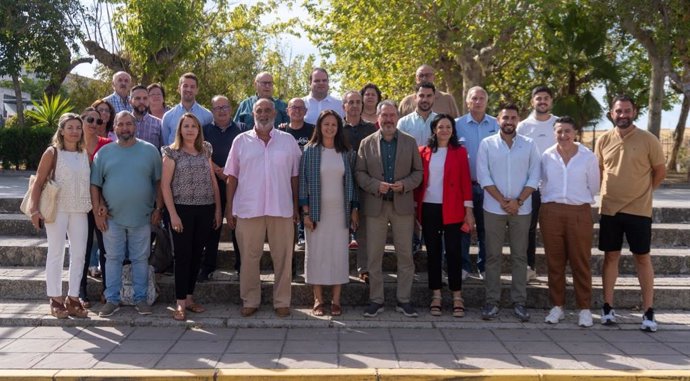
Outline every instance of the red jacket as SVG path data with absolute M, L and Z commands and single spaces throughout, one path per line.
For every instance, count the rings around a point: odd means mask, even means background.
M 449 146 L 448 149 L 444 167 L 442 212 L 444 225 L 458 223 L 463 223 L 465 215 L 464 201 L 472 201 L 472 189 L 468 157 L 468 153 L 464 147 L 455 147 Z M 417 203 L 417 219 L 421 221 L 423 199 L 429 180 L 429 165 L 432 153 L 432 149 L 427 146 L 420 146 L 419 150 L 421 157 L 424 170 L 422 183 L 415 191 L 415 200 Z

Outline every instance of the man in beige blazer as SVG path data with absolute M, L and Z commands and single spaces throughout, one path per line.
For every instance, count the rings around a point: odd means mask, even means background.
M 370 286 L 370 304 L 362 314 L 366 317 L 374 317 L 384 310 L 384 295 L 382 265 L 382 258 L 386 241 L 388 223 L 392 225 L 394 243 L 397 259 L 397 301 L 396 310 L 408 317 L 418 317 L 417 313 L 410 302 L 411 291 L 414 274 L 411 237 L 413 233 L 414 223 L 414 210 L 413 191 L 422 181 L 423 169 L 416 142 L 413 137 L 397 129 L 398 112 L 394 102 L 385 99 L 377 106 L 377 118 L 380 129 L 362 140 L 359 148 L 355 174 L 358 185 L 363 189 L 364 198 L 362 210 L 366 220 L 368 243 L 367 251 Z

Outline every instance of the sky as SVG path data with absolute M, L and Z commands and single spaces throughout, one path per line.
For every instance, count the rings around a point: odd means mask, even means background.
M 311 54 L 316 57 L 316 62 L 319 62 L 322 58 L 316 46 L 303 33 L 300 37 L 288 34 L 281 34 L 281 42 L 288 46 L 292 46 L 292 54 L 307 56 Z M 304 21 L 310 20 L 310 16 L 306 10 L 302 7 L 296 6 L 291 9 L 284 4 L 279 6 L 275 12 L 266 18 L 266 22 L 273 22 L 280 19 L 282 14 L 290 17 L 297 17 Z M 662 112 L 662 129 L 674 129 L 678 120 L 681 106 L 679 101 L 671 110 Z M 84 76 L 93 78 L 96 64 L 80 64 L 71 72 Z M 644 113 L 639 115 L 635 124 L 641 128 L 647 128 L 647 114 Z M 601 104 L 605 105 L 604 96 L 604 88 L 598 88 L 594 90 L 594 95 Z M 604 116 L 597 125 L 597 129 L 607 129 L 611 127 L 610 121 Z M 237 3 L 251 4 L 255 2 L 254 0 L 241 0 Z M 604 110 L 609 108 L 604 105 Z M 88 0 L 82 0 L 83 3 Z

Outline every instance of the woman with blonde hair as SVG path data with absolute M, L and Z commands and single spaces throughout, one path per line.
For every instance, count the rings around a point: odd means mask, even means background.
M 191 113 L 186 113 L 180 118 L 174 141 L 171 145 L 162 147 L 163 161 L 161 188 L 166 207 L 170 216 L 170 222 L 175 250 L 174 270 L 177 305 L 173 315 L 174 320 L 186 321 L 186 311 L 200 313 L 205 311 L 204 307 L 194 302 L 193 295 L 199 269 L 203 249 L 212 229 L 218 228 L 222 222 L 219 189 L 214 177 L 213 166 L 211 161 L 212 149 L 210 143 L 204 141 L 202 128 L 198 119 Z
M 88 154 L 85 148 L 84 136 L 82 128 L 82 121 L 78 114 L 66 113 L 60 117 L 57 131 L 53 137 L 51 146 L 44 152 L 39 164 L 29 206 L 32 224 L 39 230 L 43 227 L 45 218 L 40 211 L 40 202 L 43 186 L 51 176 L 60 188 L 56 202 L 57 211 L 54 222 L 45 222 L 45 226 L 48 240 L 48 250 L 46 262 L 46 284 L 51 314 L 57 318 L 65 318 L 69 316 L 83 318 L 87 317 L 88 313 L 82 306 L 79 300 L 79 290 L 82 274 L 87 237 L 87 212 L 91 210 L 90 187 L 90 171 Z M 69 261 L 69 286 L 67 299 L 62 294 L 62 276 L 65 248 L 65 237 L 66 233 L 69 241 L 71 255 Z

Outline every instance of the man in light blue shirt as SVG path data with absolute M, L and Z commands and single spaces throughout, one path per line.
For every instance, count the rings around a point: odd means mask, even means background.
M 486 274 L 485 278 L 486 302 L 482 310 L 482 319 L 490 320 L 498 316 L 501 291 L 501 273 L 502 251 L 507 226 L 510 244 L 512 275 L 511 297 L 513 304 L 513 314 L 522 322 L 528 321 L 531 315 L 524 309 L 527 297 L 526 288 L 526 276 L 528 233 L 531 217 L 531 193 L 538 188 L 540 177 L 540 156 L 536 146 L 532 140 L 516 133 L 516 129 L 519 119 L 518 108 L 513 104 L 508 104 L 501 107 L 498 117 L 500 133 L 486 138 L 480 144 L 477 160 L 477 178 L 484 191 L 484 225 L 486 237 Z
M 422 82 L 416 86 L 415 96 L 416 106 L 415 112 L 409 114 L 399 119 L 397 126 L 398 129 L 414 137 L 418 146 L 422 146 L 426 145 L 431 134 L 431 130 L 430 123 L 437 114 L 432 111 L 432 107 L 434 102 L 436 90 L 434 85 L 429 82 Z
M 213 116 L 211 112 L 196 102 L 196 96 L 198 93 L 198 81 L 195 73 L 186 73 L 180 76 L 178 90 L 181 96 L 180 103 L 165 113 L 162 119 L 162 132 L 164 144 L 169 146 L 175 139 L 175 135 L 178 125 L 180 119 L 184 113 L 189 112 L 193 113 L 199 120 L 202 126 L 209 124 L 213 122 Z
M 124 110 L 132 112 L 132 107 L 129 101 L 130 90 L 132 86 L 132 79 L 129 73 L 122 71 L 117 71 L 112 78 L 112 83 L 113 93 L 102 99 L 112 105 L 116 113 Z
M 474 86 L 467 92 L 466 103 L 468 113 L 456 119 L 456 129 L 460 142 L 468 151 L 472 184 L 473 202 L 473 208 L 475 212 L 478 252 L 477 264 L 478 278 L 482 279 L 485 271 L 485 237 L 483 219 L 483 206 L 484 192 L 478 182 L 476 173 L 477 153 L 482 140 L 497 133 L 499 129 L 498 123 L 494 117 L 486 114 L 488 94 L 482 87 Z M 470 234 L 463 232 L 462 243 L 462 268 L 463 281 L 472 271 L 471 261 L 469 253 L 470 241 Z

